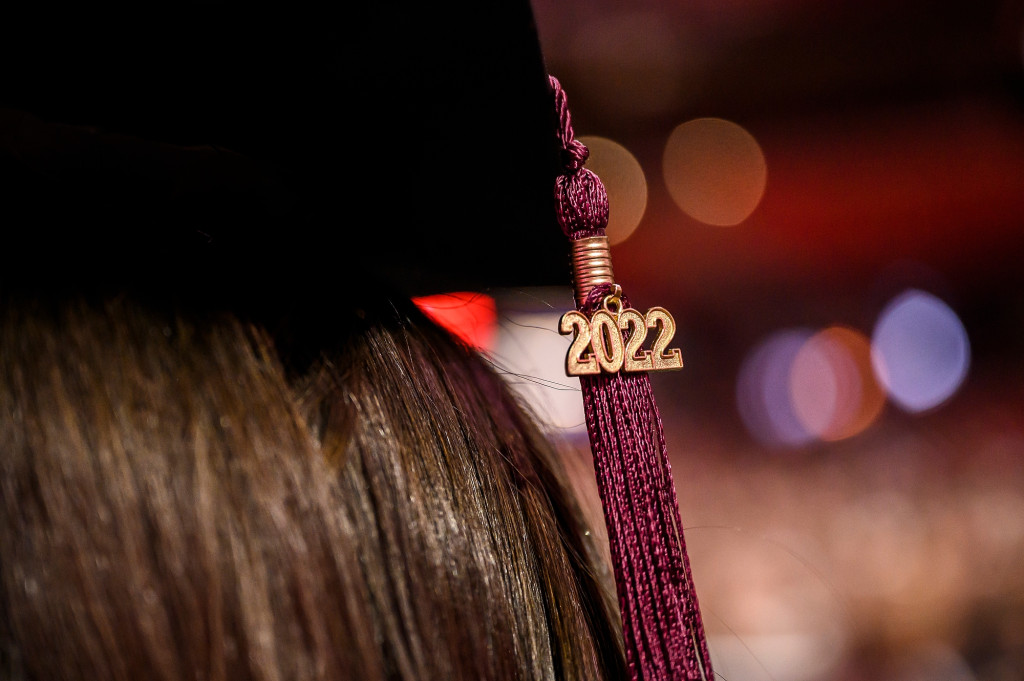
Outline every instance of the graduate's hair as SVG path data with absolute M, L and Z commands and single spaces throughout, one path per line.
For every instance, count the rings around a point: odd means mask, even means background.
M 130 295 L 52 298 L 14 295 L 0 301 L 0 678 L 16 680 L 350 680 L 615 679 L 625 675 L 611 585 L 552 447 L 499 375 L 479 356 L 423 316 L 407 298 L 340 294 L 337 307 L 318 311 L 316 343 L 290 323 L 269 324 L 245 315 L 156 304 Z

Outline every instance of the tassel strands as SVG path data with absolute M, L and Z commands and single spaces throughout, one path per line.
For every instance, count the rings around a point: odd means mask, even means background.
M 662 423 L 646 371 L 601 372 L 592 368 L 579 374 L 599 493 L 604 510 L 619 600 L 627 660 L 633 681 L 700 681 L 714 677 L 688 558 Z M 608 217 L 608 198 L 600 179 L 584 167 L 589 151 L 574 137 L 566 98 L 557 78 L 549 77 L 558 118 L 558 132 L 563 154 L 563 173 L 557 178 L 555 190 L 559 223 L 571 243 L 604 238 Z M 583 272 L 575 262 L 577 311 L 588 321 L 602 310 L 617 314 L 630 306 L 611 276 L 610 258 L 605 269 L 588 260 Z M 606 348 L 607 340 L 595 344 L 594 355 Z M 587 250 L 602 250 L 591 242 Z

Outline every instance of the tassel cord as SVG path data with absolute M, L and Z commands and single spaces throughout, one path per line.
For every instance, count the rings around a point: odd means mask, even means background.
M 620 373 L 579 376 L 598 487 L 605 515 L 621 614 L 626 660 L 633 681 L 700 681 L 714 677 L 685 545 L 679 507 L 662 424 L 647 373 Z M 556 78 L 550 77 L 558 121 L 558 133 L 564 170 L 555 183 L 558 222 L 569 241 L 605 236 L 608 214 L 607 194 L 598 177 L 584 167 L 590 151 L 574 137 L 566 96 Z M 589 320 L 614 288 L 625 308 L 629 305 L 619 288 L 610 283 L 610 276 L 593 286 L 589 277 L 582 279 L 591 290 L 576 291 L 577 307 Z

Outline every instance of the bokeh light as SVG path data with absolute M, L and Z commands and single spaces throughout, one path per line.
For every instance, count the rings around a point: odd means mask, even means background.
M 771 447 L 797 447 L 808 443 L 814 439 L 798 416 L 791 398 L 791 370 L 796 356 L 813 333 L 808 329 L 798 328 L 778 331 L 759 342 L 747 356 L 740 368 L 737 381 L 737 408 L 750 434 L 764 445 Z
M 877 418 L 885 403 L 885 394 L 875 379 L 871 362 L 870 343 L 866 336 L 855 329 L 834 325 L 809 337 L 794 357 L 790 375 L 792 399 L 795 414 L 808 432 L 823 440 L 834 441 L 850 437 L 864 430 Z
M 668 192 L 679 207 L 694 219 L 710 225 L 729 226 L 741 223 L 751 215 L 760 202 L 765 190 L 767 178 L 767 165 L 762 149 L 754 137 L 740 125 L 720 118 L 697 118 L 677 126 L 670 135 L 663 152 L 663 172 Z
M 890 302 L 879 315 L 872 337 L 872 360 L 875 373 L 891 399 L 905 411 L 920 412 L 933 408 L 949 399 L 958 389 L 966 377 L 970 362 L 970 347 L 966 330 L 956 313 L 938 297 L 918 289 L 908 289 Z
M 578 138 L 591 152 L 585 166 L 600 178 L 606 189 L 609 202 L 609 221 L 606 232 L 610 244 L 614 245 L 625 241 L 638 227 L 646 209 L 648 194 L 646 177 L 640 164 L 631 152 L 618 143 L 606 138 L 594 136 L 585 136 Z

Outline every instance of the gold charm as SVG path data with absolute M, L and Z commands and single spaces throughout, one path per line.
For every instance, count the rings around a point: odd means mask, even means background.
M 594 313 L 589 320 L 579 311 L 573 310 L 565 313 L 559 321 L 559 334 L 574 336 L 566 357 L 565 371 L 568 376 L 594 375 L 602 373 L 679 370 L 684 366 L 679 348 L 668 348 L 676 332 L 676 324 L 670 313 L 663 307 L 651 307 L 645 315 L 632 308 L 622 308 L 618 296 L 613 295 L 605 299 L 603 308 Z M 656 331 L 650 350 L 643 348 L 651 330 Z

